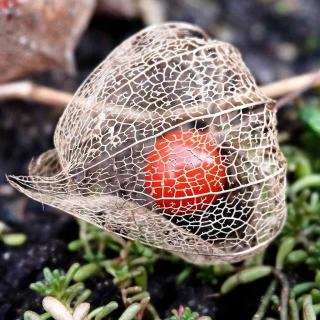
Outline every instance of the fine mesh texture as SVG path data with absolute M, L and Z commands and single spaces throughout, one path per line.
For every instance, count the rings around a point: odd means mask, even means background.
M 8 81 L 17 77 L 20 77 L 32 72 L 56 68 L 63 68 L 70 72 L 74 70 L 73 59 L 73 51 L 79 37 L 86 26 L 89 19 L 94 8 L 94 1 L 90 0 L 13 0 L 9 0 L 6 8 L 3 3 L 0 7 L 0 82 Z
M 211 39 L 199 28 L 183 23 L 168 23 L 147 28 L 134 35 L 120 45 L 97 67 L 77 91 L 58 123 L 54 137 L 55 149 L 46 152 L 30 165 L 30 176 L 9 177 L 11 184 L 31 198 L 58 208 L 107 230 L 141 242 L 173 252 L 194 263 L 233 262 L 249 257 L 265 247 L 279 232 L 285 220 L 285 162 L 278 146 L 274 103 L 260 91 L 242 60 L 238 50 L 229 44 Z M 206 203 L 203 210 L 193 210 L 193 214 L 183 215 L 169 213 L 161 208 L 146 189 L 145 174 L 150 152 L 158 139 L 165 137 L 168 132 L 191 130 L 208 132 L 208 141 L 219 150 L 219 160 L 224 169 L 225 183 L 210 203 Z

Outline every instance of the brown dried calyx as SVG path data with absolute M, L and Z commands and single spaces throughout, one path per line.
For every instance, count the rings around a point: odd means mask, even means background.
M 277 142 L 276 120 L 274 102 L 259 89 L 237 50 L 229 44 L 209 38 L 200 28 L 184 23 L 168 23 L 147 28 L 134 35 L 120 45 L 98 66 L 81 86 L 61 117 L 55 132 L 55 148 L 40 156 L 30 167 L 30 177 L 9 177 L 11 184 L 29 197 L 58 208 L 107 230 L 141 242 L 173 252 L 194 263 L 232 262 L 244 259 L 262 250 L 278 234 L 285 220 L 285 164 Z M 219 163 L 224 165 L 223 187 L 210 192 L 212 196 L 204 197 L 205 209 L 201 211 L 189 201 L 188 215 L 175 215 L 159 207 L 152 195 L 146 189 L 145 174 L 150 165 L 148 156 L 158 140 L 165 138 L 167 134 L 186 130 L 192 132 L 201 131 L 208 135 L 219 152 Z M 182 202 L 181 189 L 174 199 Z M 170 159 L 173 163 L 179 161 L 178 157 Z
M 36 71 L 59 68 L 72 72 L 74 68 L 73 52 L 79 38 L 85 28 L 94 9 L 95 5 L 95 1 L 89 0 L 53 0 L 49 1 L 43 0 L 29 0 L 25 1 L 17 0 L 9 0 L 7 5 L 0 8 L 0 82 L 6 81 L 20 77 Z

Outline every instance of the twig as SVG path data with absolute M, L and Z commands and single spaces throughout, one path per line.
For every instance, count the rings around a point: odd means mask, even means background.
M 305 83 L 299 88 L 294 89 L 290 92 L 285 95 L 280 99 L 277 102 L 276 107 L 279 108 L 286 104 L 287 104 L 298 97 L 304 92 L 315 86 L 316 86 L 320 85 L 320 71 L 316 71 L 318 72 L 311 73 L 309 78 L 305 75 L 306 76 L 301 76 L 300 75 L 300 79 L 305 79 Z M 289 90 L 290 88 L 290 83 L 287 83 L 288 87 Z M 299 78 L 299 77 L 295 77 L 298 78 Z
M 301 75 L 273 82 L 269 84 L 265 85 L 260 88 L 265 94 L 271 98 L 277 98 L 286 95 L 291 92 L 298 90 L 307 86 L 309 87 L 311 83 L 314 88 L 320 85 L 319 70 L 307 73 Z
M 308 73 L 273 82 L 267 85 L 261 86 L 260 89 L 267 95 L 274 98 L 282 96 L 299 89 L 310 88 L 310 84 L 314 87 L 320 86 L 320 71 L 318 70 L 313 72 Z
M 73 95 L 69 93 L 43 86 L 35 84 L 30 81 L 19 81 L 6 84 L 0 85 L 0 100 L 16 99 L 21 100 L 30 100 L 50 106 L 59 108 L 63 109 L 70 101 Z
M 272 98 L 276 98 L 290 94 L 295 94 L 295 98 L 297 96 L 307 89 L 314 87 L 320 86 L 320 71 L 319 70 L 312 72 L 278 81 L 260 87 L 261 90 L 268 96 Z
M 280 271 L 275 268 L 273 268 L 272 271 L 273 273 L 278 279 L 281 284 L 281 296 L 280 315 L 280 319 L 283 320 L 287 320 L 288 318 L 288 310 L 289 290 L 289 286 L 288 281 L 284 274 Z
M 63 109 L 71 100 L 73 96 L 73 94 L 59 90 L 36 84 L 26 80 L 27 81 L 19 81 L 0 85 L 0 100 L 16 99 L 23 100 L 29 100 L 50 106 Z M 316 71 L 314 72 L 308 73 L 301 75 L 274 82 L 268 85 L 262 86 L 260 88 L 265 94 L 271 98 L 277 98 L 281 96 L 289 95 L 283 99 L 279 100 L 278 107 L 298 96 L 304 91 L 310 88 L 320 86 L 320 71 Z

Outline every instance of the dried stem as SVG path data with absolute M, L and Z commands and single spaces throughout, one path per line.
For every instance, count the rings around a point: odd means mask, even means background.
M 50 106 L 59 108 L 63 109 L 70 101 L 73 95 L 69 93 L 43 86 L 35 84 L 30 81 L 19 81 L 6 84 L 0 85 L 0 100 L 16 99 L 21 100 L 29 100 Z
M 21 100 L 29 100 L 50 106 L 62 109 L 71 101 L 73 94 L 59 90 L 35 84 L 30 81 L 19 81 L 0 85 L 0 100 L 16 99 Z M 320 86 L 320 71 L 314 71 L 316 72 L 307 73 L 302 75 L 289 78 L 271 83 L 260 88 L 265 94 L 271 98 L 277 98 L 282 96 L 286 96 L 278 102 L 278 106 L 281 106 L 285 103 L 293 99 L 309 88 Z
M 295 93 L 299 92 L 299 94 L 308 89 L 314 87 L 320 86 L 320 71 L 318 70 L 316 71 L 293 77 L 282 80 L 277 81 L 261 87 L 260 88 L 266 95 L 272 98 L 276 98 L 287 95 L 294 92 Z
M 273 268 L 273 272 L 276 277 L 281 284 L 282 289 L 281 290 L 281 296 L 280 315 L 280 319 L 283 320 L 288 320 L 288 311 L 289 291 L 289 284 L 287 279 L 283 273 L 279 270 L 275 268 Z

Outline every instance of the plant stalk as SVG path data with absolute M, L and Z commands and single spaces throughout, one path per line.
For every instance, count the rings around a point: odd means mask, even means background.
M 14 99 L 26 101 L 29 100 L 59 109 L 63 110 L 71 100 L 74 94 L 36 84 L 27 80 L 24 81 L 19 81 L 3 84 L 0 85 L 0 101 L 5 100 Z M 283 96 L 286 101 L 279 101 L 278 106 L 282 105 L 286 102 L 291 100 L 298 96 L 307 89 L 320 86 L 320 70 L 308 73 L 273 82 L 267 85 L 260 86 L 260 88 L 269 98 L 277 98 Z

